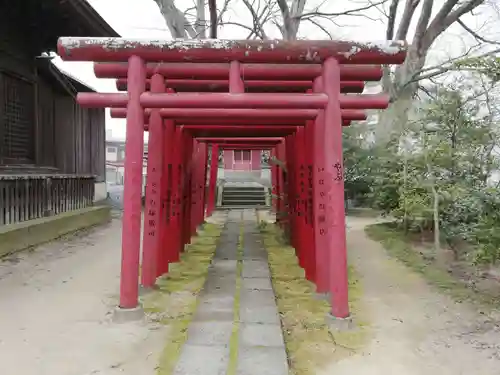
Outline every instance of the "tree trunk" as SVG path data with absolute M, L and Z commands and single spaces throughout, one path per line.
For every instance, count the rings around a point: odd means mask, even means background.
M 440 249 L 440 234 L 439 213 L 439 195 L 433 183 L 432 187 L 433 199 L 433 210 L 434 232 L 434 245 L 436 253 L 437 254 L 439 253 Z
M 375 132 L 376 142 L 380 145 L 384 145 L 395 139 L 398 140 L 402 132 L 406 127 L 413 105 L 413 99 L 418 90 L 418 86 L 415 77 L 425 64 L 425 53 L 417 50 L 415 46 L 410 46 L 405 63 L 401 66 L 397 67 L 393 77 L 388 78 L 389 72 L 387 68 L 384 73 L 383 86 L 384 92 L 390 95 L 391 104 L 388 109 L 381 112 L 379 116 L 379 120 Z
M 439 212 L 439 196 L 438 192 L 436 188 L 436 180 L 433 173 L 431 165 L 428 161 L 427 164 L 427 169 L 428 171 L 433 199 L 433 216 L 434 238 L 434 243 L 435 253 L 438 257 L 441 249 L 440 244 L 440 235 Z
M 186 17 L 175 5 L 174 0 L 154 0 L 158 6 L 160 11 L 164 18 L 171 34 L 172 38 L 196 38 L 197 33 L 193 26 L 189 22 Z
M 413 104 L 413 97 L 415 93 L 413 88 L 410 87 L 400 92 L 396 100 L 390 105 L 388 109 L 384 110 L 379 113 L 379 119 L 375 131 L 375 136 L 377 144 L 384 145 L 388 143 L 395 138 L 399 138 L 409 119 L 409 112 L 411 111 Z
M 408 170 L 408 146 L 405 138 L 404 151 L 404 163 L 403 188 L 404 204 L 403 202 L 404 208 L 404 217 L 403 221 L 404 229 L 404 233 L 407 235 L 409 232 L 408 218 L 407 205 L 407 192 Z
M 205 0 L 197 0 L 196 10 L 197 14 L 197 17 L 195 27 L 198 39 L 205 39 L 206 37 L 206 29 L 207 27 L 205 11 Z

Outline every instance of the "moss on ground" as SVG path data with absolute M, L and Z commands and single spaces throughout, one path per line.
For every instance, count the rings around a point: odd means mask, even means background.
M 181 256 L 180 262 L 170 265 L 169 273 L 157 281 L 158 289 L 142 298 L 142 302 L 145 310 L 151 320 L 156 321 L 167 326 L 168 330 L 167 343 L 160 357 L 157 373 L 159 375 L 170 375 L 179 357 L 182 346 L 186 340 L 188 327 L 197 306 L 197 296 L 204 284 L 207 274 L 209 265 L 215 253 L 217 242 L 222 230 L 222 226 L 207 223 L 203 225 L 197 236 L 193 238 L 193 243 L 187 246 Z
M 331 331 L 326 322 L 326 317 L 330 309 L 329 302 L 314 298 L 315 286 L 305 279 L 304 271 L 298 264 L 294 249 L 284 244 L 282 233 L 276 225 L 267 224 L 260 227 L 263 238 L 264 245 L 267 250 L 273 285 L 281 320 L 284 337 L 292 374 L 299 375 L 310 375 L 317 374 L 321 368 L 335 360 L 339 360 L 353 354 L 365 344 L 367 337 L 367 323 L 363 319 L 360 299 L 362 295 L 361 285 L 354 269 L 349 266 L 349 297 L 351 313 L 355 324 L 353 328 L 347 331 Z
M 469 287 L 464 281 L 455 277 L 444 269 L 425 259 L 420 252 L 415 250 L 412 245 L 410 240 L 405 236 L 403 232 L 390 223 L 383 223 L 381 224 L 376 224 L 366 227 L 365 231 L 368 237 L 382 244 L 390 256 L 398 260 L 417 273 L 421 274 L 430 284 L 451 297 L 457 302 L 461 302 L 468 301 L 479 304 L 484 310 L 489 311 L 498 308 L 498 297 L 482 293 Z
M 242 274 L 243 264 L 242 260 L 243 252 L 243 235 L 244 231 L 243 226 L 240 226 L 240 232 L 238 240 L 237 251 L 236 285 L 233 309 L 233 321 L 232 332 L 229 344 L 229 361 L 226 375 L 236 375 L 237 369 L 239 350 L 240 322 L 240 307 L 242 283 Z

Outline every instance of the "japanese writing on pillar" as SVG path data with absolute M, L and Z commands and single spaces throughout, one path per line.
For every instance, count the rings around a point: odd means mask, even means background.
M 335 181 L 342 181 L 343 179 L 343 173 L 342 166 L 340 162 L 338 162 L 333 165 L 334 176 L 333 177 Z
M 151 185 L 148 193 L 149 193 L 148 201 L 149 205 L 148 210 L 148 236 L 155 237 L 156 235 L 156 215 L 158 207 L 157 206 L 156 196 L 157 194 L 158 186 L 157 182 L 154 180 L 150 181 Z M 156 177 L 156 168 L 152 168 L 152 176 Z
M 314 224 L 313 223 L 313 166 L 308 164 L 307 169 L 307 181 L 306 204 L 306 223 L 310 225 Z
M 305 169 L 306 169 L 304 164 L 300 164 L 299 171 L 299 192 L 297 202 L 297 216 L 302 216 L 305 212 L 304 213 L 305 205 L 305 189 L 306 191 L 305 184 L 305 178 L 306 180 Z
M 317 174 L 316 178 L 318 185 L 317 184 L 318 190 L 319 200 L 317 203 L 317 208 L 318 212 L 317 213 L 319 233 L 322 237 L 327 234 L 326 211 L 326 204 L 328 197 L 328 185 L 325 179 L 325 167 L 317 167 Z
M 174 194 L 172 208 L 172 217 L 179 216 L 181 213 L 181 186 L 176 186 L 174 189 Z M 182 171 L 182 164 L 178 164 L 177 166 L 177 170 L 178 182 L 183 180 Z
M 166 211 L 165 209 L 166 221 L 168 223 L 170 223 L 172 212 L 172 164 L 168 164 L 167 169 L 167 179 L 166 200 Z

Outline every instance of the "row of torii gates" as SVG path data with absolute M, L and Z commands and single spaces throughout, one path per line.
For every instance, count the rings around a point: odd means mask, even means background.
M 281 163 L 272 166 L 273 206 L 277 212 L 287 211 L 287 220 L 281 220 L 280 225 L 288 227 L 292 244 L 308 279 L 316 285 L 317 293 L 330 293 L 331 312 L 334 317 L 343 318 L 349 316 L 342 146 L 342 128 L 354 120 L 366 120 L 365 109 L 386 109 L 390 100 L 384 95 L 363 95 L 364 81 L 379 81 L 382 76 L 382 64 L 402 64 L 406 55 L 405 42 L 362 43 L 343 41 L 315 41 L 147 40 L 137 40 L 118 38 L 82 38 L 62 37 L 58 43 L 58 53 L 64 61 L 93 61 L 96 77 L 117 79 L 117 88 L 128 93 L 80 93 L 77 99 L 80 105 L 90 107 L 111 107 L 112 116 L 126 118 L 126 145 L 120 300 L 120 309 L 137 309 L 139 284 L 146 288 L 153 287 L 157 277 L 167 273 L 169 264 L 178 261 L 181 252 L 205 217 L 214 211 L 219 149 L 268 149 Z M 142 157 L 145 131 L 149 131 L 146 198 L 142 258 L 140 266 Z M 209 148 L 211 157 L 208 197 L 205 192 Z

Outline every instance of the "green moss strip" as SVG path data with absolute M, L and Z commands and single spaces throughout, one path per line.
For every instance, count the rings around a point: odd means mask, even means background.
M 260 225 L 264 245 L 268 253 L 273 286 L 281 319 L 282 326 L 291 372 L 296 375 L 310 375 L 317 374 L 321 368 L 335 360 L 339 360 L 354 353 L 363 347 L 367 337 L 366 324 L 361 318 L 360 298 L 362 294 L 360 282 L 353 268 L 349 266 L 349 287 L 350 307 L 356 327 L 346 332 L 331 332 L 325 319 L 330 309 L 329 302 L 313 298 L 315 288 L 313 284 L 305 279 L 304 271 L 298 264 L 294 249 L 284 244 L 282 232 L 275 224 Z
M 237 259 L 236 282 L 234 303 L 233 312 L 233 325 L 229 345 L 230 353 L 228 366 L 226 374 L 229 375 L 236 375 L 237 369 L 239 350 L 240 313 L 240 306 L 242 282 L 242 272 L 243 264 L 242 260 L 243 250 L 243 226 L 240 226 L 240 231 L 237 249 Z
M 197 236 L 193 238 L 193 243 L 187 246 L 181 257 L 180 262 L 170 265 L 169 273 L 158 280 L 157 285 L 159 289 L 143 297 L 142 303 L 147 314 L 150 319 L 161 323 L 168 327 L 168 341 L 162 352 L 157 370 L 157 375 L 170 375 L 173 371 L 179 357 L 181 349 L 187 338 L 188 327 L 197 306 L 197 296 L 204 284 L 210 264 L 215 253 L 217 242 L 222 230 L 221 226 L 207 223 L 203 225 Z

